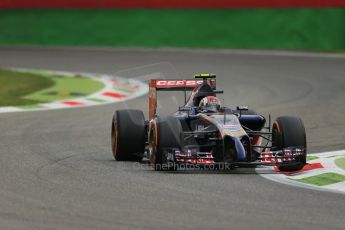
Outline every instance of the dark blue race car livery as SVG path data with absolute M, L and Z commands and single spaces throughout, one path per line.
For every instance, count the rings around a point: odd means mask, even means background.
M 212 74 L 200 74 L 189 80 L 162 80 L 156 79 L 150 81 L 149 100 L 149 119 L 145 120 L 143 112 L 139 110 L 119 110 L 115 111 L 112 122 L 111 141 L 114 158 L 119 161 L 141 161 L 145 156 L 156 170 L 175 170 L 182 168 L 233 169 L 237 167 L 255 167 L 261 165 L 274 165 L 281 171 L 294 171 L 301 170 L 306 163 L 307 150 L 305 129 L 301 119 L 293 116 L 286 116 L 278 117 L 271 127 L 271 118 L 260 115 L 244 106 L 238 106 L 234 108 L 225 107 L 218 102 L 217 95 L 224 93 L 216 88 L 216 76 Z M 159 91 L 182 91 L 185 95 L 185 101 L 174 114 L 164 116 L 157 114 L 157 100 Z M 191 92 L 188 98 L 186 92 Z

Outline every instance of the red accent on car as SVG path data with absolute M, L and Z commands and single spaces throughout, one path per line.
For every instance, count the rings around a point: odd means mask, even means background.
M 252 141 L 251 140 L 253 146 L 254 145 L 260 145 L 260 140 L 261 142 L 260 135 L 254 135 Z
M 199 164 L 214 164 L 215 162 L 212 153 L 206 153 L 205 156 L 199 157 L 201 156 L 194 156 L 194 158 L 190 152 L 184 152 L 176 151 L 175 155 L 177 164 L 178 163 L 182 163 Z
M 160 88 L 164 88 L 181 87 L 194 87 L 200 84 L 202 84 L 203 81 L 201 80 L 154 80 L 153 85 L 155 87 L 159 89 Z

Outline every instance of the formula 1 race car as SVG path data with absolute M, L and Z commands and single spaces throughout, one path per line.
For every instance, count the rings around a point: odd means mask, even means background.
M 149 120 L 145 120 L 143 111 L 131 109 L 115 111 L 112 122 L 111 140 L 113 156 L 118 161 L 141 161 L 145 155 L 149 159 L 155 170 L 175 170 L 179 168 L 199 168 L 232 169 L 238 167 L 255 167 L 261 165 L 277 166 L 280 171 L 296 171 L 302 169 L 306 163 L 306 135 L 303 123 L 300 118 L 289 116 L 278 117 L 273 123 L 272 128 L 270 115 L 267 127 L 265 117 L 243 106 L 239 106 L 235 109 L 223 106 L 216 95 L 224 93 L 216 89 L 216 76 L 212 74 L 199 74 L 192 80 L 151 80 L 149 94 Z M 185 102 L 183 106 L 179 107 L 176 113 L 166 116 L 157 115 L 157 91 L 167 91 L 183 91 L 185 95 Z M 187 91 L 191 91 L 190 95 L 187 100 Z

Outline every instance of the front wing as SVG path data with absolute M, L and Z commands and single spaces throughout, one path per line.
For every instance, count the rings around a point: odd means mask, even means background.
M 245 161 L 229 162 L 221 161 L 217 161 L 213 156 L 212 152 L 200 152 L 190 149 L 182 149 L 169 148 L 165 149 L 164 154 L 168 164 L 172 164 L 177 166 L 192 167 L 205 167 L 217 165 L 228 165 L 232 167 L 252 167 L 264 165 L 270 166 L 295 164 L 299 161 L 297 159 L 306 154 L 305 150 L 302 148 L 291 147 L 282 150 L 274 151 L 263 151 L 259 156 L 257 160 L 249 162 Z

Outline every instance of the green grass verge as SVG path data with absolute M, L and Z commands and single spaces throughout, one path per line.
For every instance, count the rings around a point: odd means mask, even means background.
M 0 106 L 22 106 L 36 104 L 40 102 L 39 100 L 30 98 L 23 98 L 24 96 L 45 88 L 55 85 L 53 80 L 37 74 L 29 73 L 22 73 L 13 71 L 5 70 L 0 70 Z
M 49 10 L 0 10 L 0 44 L 11 45 L 61 45 L 78 46 L 159 47 L 175 47 L 250 48 L 304 49 L 325 50 L 345 50 L 345 9 L 244 9 L 222 10 L 201 9 L 157 10 L 152 9 L 122 10 L 116 9 L 106 10 L 102 9 L 76 10 L 51 9 Z
M 305 178 L 301 179 L 290 179 L 300 182 L 310 184 L 318 186 L 322 186 L 340 182 L 345 181 L 345 176 L 340 174 L 334 173 L 326 173 L 322 174 Z
M 345 157 L 343 158 L 337 159 L 335 162 L 337 166 L 345 170 Z
M 16 106 L 23 109 L 27 109 L 40 108 L 39 103 L 45 103 L 60 100 L 84 97 L 97 91 L 101 90 L 104 86 L 104 84 L 89 78 L 81 77 L 68 77 L 45 73 L 46 72 L 24 72 L 5 70 L 0 70 L 0 106 Z
M 53 80 L 55 84 L 51 87 L 44 89 L 26 96 L 25 95 L 25 99 L 27 99 L 45 102 L 49 102 L 59 100 L 69 99 L 73 98 L 84 97 L 90 94 L 102 89 L 104 86 L 102 83 L 88 78 L 80 77 L 65 77 L 53 75 L 48 76 Z
M 17 108 L 20 108 L 26 110 L 36 109 L 43 108 L 43 106 L 41 106 L 38 104 L 34 104 L 32 105 L 25 105 L 17 106 Z
M 307 161 L 310 161 L 318 159 L 318 157 L 314 156 L 307 156 Z

